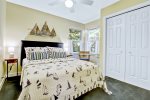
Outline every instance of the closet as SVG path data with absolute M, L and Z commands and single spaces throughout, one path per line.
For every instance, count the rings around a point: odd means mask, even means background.
M 149 5 L 123 13 L 110 17 L 106 19 L 106 76 L 108 76 L 125 82 L 144 88 L 150 90 L 150 5 Z

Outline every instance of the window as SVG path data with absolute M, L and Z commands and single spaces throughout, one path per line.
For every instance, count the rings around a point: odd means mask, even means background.
M 99 34 L 100 30 L 98 29 L 90 29 L 92 30 L 88 30 L 87 34 L 88 32 L 87 39 L 87 50 L 91 52 L 93 54 L 98 54 L 99 52 Z
M 71 46 L 70 51 L 74 53 L 76 52 L 79 52 L 80 50 L 80 46 L 81 42 L 80 44 L 81 36 L 81 31 L 80 30 L 70 29 L 69 30 L 70 34 L 69 32 L 70 46 L 70 48 Z
M 74 52 L 79 52 L 80 50 L 80 41 L 72 41 L 73 51 Z

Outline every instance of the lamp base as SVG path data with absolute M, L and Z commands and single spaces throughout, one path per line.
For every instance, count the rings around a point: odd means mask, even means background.
M 14 54 L 9 54 L 9 58 L 14 58 Z

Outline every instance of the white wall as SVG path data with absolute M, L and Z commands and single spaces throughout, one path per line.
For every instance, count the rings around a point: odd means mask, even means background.
M 100 28 L 100 19 L 93 21 L 86 24 L 85 25 L 85 29 L 88 30 L 89 29 Z
M 3 77 L 3 71 L 4 73 L 2 64 L 3 60 L 3 35 L 5 32 L 5 16 L 6 18 L 5 13 L 6 9 L 6 5 L 5 2 L 6 4 L 5 0 L 0 0 L 0 82 L 2 77 Z
M 5 42 L 4 46 L 6 47 L 11 46 L 16 46 L 16 55 L 17 57 L 21 54 L 19 53 L 20 45 L 21 40 L 25 39 L 25 38 L 29 33 L 34 26 L 36 22 L 37 23 L 40 29 L 41 29 L 45 22 L 46 20 L 50 29 L 54 28 L 56 32 L 57 36 L 59 36 L 61 41 L 64 43 L 64 47 L 67 48 L 68 46 L 68 38 L 69 28 L 72 28 L 82 30 L 84 29 L 84 25 L 76 22 L 59 17 L 45 13 L 35 10 L 28 8 L 27 8 L 17 5 L 9 3 L 7 3 L 6 23 L 6 29 L 7 27 L 6 33 L 4 37 Z M 5 50 L 5 57 L 9 56 L 7 55 L 7 50 Z

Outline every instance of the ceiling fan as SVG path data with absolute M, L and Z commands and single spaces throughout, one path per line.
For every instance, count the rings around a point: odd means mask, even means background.
M 94 3 L 94 0 L 51 0 L 48 5 L 51 6 L 58 5 L 56 4 L 64 3 L 65 7 L 69 8 L 71 10 L 69 11 L 73 13 L 74 11 L 75 13 L 75 7 L 77 3 L 79 3 L 90 6 Z

